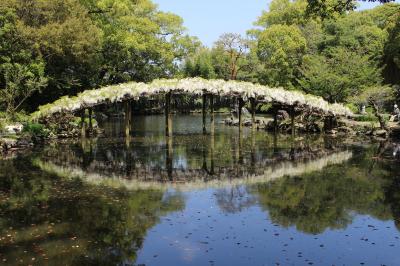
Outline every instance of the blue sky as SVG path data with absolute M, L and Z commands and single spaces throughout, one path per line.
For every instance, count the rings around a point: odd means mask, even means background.
M 188 28 L 189 34 L 199 37 L 205 45 L 210 46 L 215 42 L 222 33 L 229 32 L 235 32 L 243 34 L 252 27 L 252 23 L 261 15 L 261 11 L 268 9 L 269 0 L 186 0 L 152 0 L 158 4 L 161 10 L 165 11 L 169 11 L 177 14 L 183 18 L 185 27 Z M 370 3 L 361 3 L 361 9 L 371 8 L 378 4 Z M 400 3 L 400 0 L 395 1 Z

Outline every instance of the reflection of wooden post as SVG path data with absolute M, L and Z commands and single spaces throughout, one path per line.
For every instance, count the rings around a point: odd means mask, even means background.
M 207 97 L 205 93 L 203 93 L 202 98 L 202 122 L 203 130 L 203 134 L 206 134 L 206 99 Z
M 251 133 L 251 161 L 252 171 L 256 170 L 255 169 L 255 160 L 256 162 L 255 153 L 255 133 L 254 129 Z
M 252 127 L 253 132 L 255 129 L 255 116 L 256 102 L 255 98 L 250 98 L 251 108 L 251 113 Z
M 278 109 L 276 108 L 274 108 L 274 120 L 273 124 L 274 128 L 274 133 L 276 134 L 278 130 L 278 122 L 277 117 Z
M 241 132 L 242 128 L 242 109 L 244 105 L 244 102 L 242 98 L 238 98 L 238 109 L 239 107 L 238 113 L 239 125 L 239 129 Z
M 212 133 L 211 136 L 210 152 L 211 154 L 210 153 L 211 169 L 210 169 L 212 176 L 214 173 L 214 159 L 215 143 L 215 134 Z
M 171 136 L 172 134 L 172 123 L 170 115 L 171 96 L 171 92 L 168 92 L 165 96 L 165 132 L 166 136 Z
M 291 108 L 291 114 L 290 112 L 291 118 L 291 126 L 292 136 L 296 135 L 295 134 L 295 108 L 293 105 Z
M 84 138 L 86 137 L 86 129 L 85 114 L 85 109 L 83 109 L 81 113 L 81 137 Z
M 92 115 L 93 111 L 92 108 L 90 108 L 88 109 L 89 113 L 88 116 L 89 114 L 89 132 L 92 133 L 93 131 Z
M 213 175 L 214 173 L 214 158 L 215 140 L 215 126 L 214 107 L 214 96 L 212 95 L 210 95 L 210 132 L 211 136 L 210 151 L 210 161 L 211 159 L 210 166 L 210 174 Z
M 166 141 L 167 141 L 166 159 L 166 167 L 168 178 L 171 181 L 173 181 L 173 151 L 172 134 L 171 136 L 167 137 Z
M 125 102 L 125 135 L 126 137 L 130 137 L 131 124 L 132 114 L 131 102 L 132 101 L 128 100 L 126 101 Z
M 214 134 L 215 130 L 215 123 L 214 106 L 214 95 L 210 95 L 210 125 L 210 130 L 211 134 Z

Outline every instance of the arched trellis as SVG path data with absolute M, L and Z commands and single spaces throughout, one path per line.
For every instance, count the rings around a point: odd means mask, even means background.
M 214 96 L 237 98 L 239 103 L 239 124 L 240 128 L 242 124 L 241 113 L 241 108 L 245 102 L 250 101 L 251 107 L 252 119 L 254 123 L 255 107 L 257 103 L 270 103 L 288 109 L 292 115 L 292 125 L 294 122 L 294 114 L 295 110 L 302 110 L 308 113 L 323 117 L 352 116 L 352 112 L 346 107 L 340 104 L 331 104 L 322 99 L 321 97 L 305 94 L 299 91 L 291 91 L 280 88 L 271 88 L 267 86 L 260 85 L 247 82 L 216 80 L 207 80 L 199 78 L 189 78 L 187 79 L 170 79 L 156 80 L 149 84 L 132 82 L 117 85 L 107 86 L 99 89 L 87 90 L 73 97 L 65 96 L 61 98 L 53 103 L 39 107 L 39 110 L 31 115 L 36 119 L 43 117 L 50 116 L 57 113 L 67 112 L 74 113 L 81 112 L 84 117 L 82 110 L 89 109 L 89 118 L 91 118 L 91 111 L 93 107 L 104 104 L 109 104 L 117 102 L 124 102 L 126 115 L 126 135 L 130 134 L 129 130 L 132 122 L 130 104 L 134 101 L 140 98 L 148 98 L 160 95 L 165 95 L 166 133 L 168 136 L 172 130 L 170 117 L 171 107 L 171 99 L 173 95 L 182 94 L 193 96 L 201 96 L 203 100 L 203 130 L 205 133 L 206 105 L 207 98 L 210 98 L 210 113 L 213 120 L 213 103 Z M 85 130 L 84 119 L 82 121 L 82 132 Z

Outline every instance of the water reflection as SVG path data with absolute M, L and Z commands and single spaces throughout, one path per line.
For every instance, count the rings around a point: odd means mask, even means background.
M 159 217 L 173 211 L 181 210 L 185 205 L 180 193 L 167 193 L 157 190 L 142 190 L 132 193 L 124 190 L 105 187 L 88 185 L 77 179 L 67 180 L 35 170 L 26 158 L 19 158 L 15 160 L 0 161 L 0 185 L 1 189 L 0 212 L 0 232 L 1 238 L 0 252 L 3 263 L 13 265 L 17 264 L 46 263 L 57 265 L 61 262 L 65 265 L 114 265 L 121 262 L 134 262 L 136 258 L 136 251 L 142 247 L 143 240 L 148 229 L 158 223 Z
M 392 143 L 337 139 L 309 136 L 295 138 L 270 135 L 245 129 L 240 135 L 236 129 L 217 125 L 208 135 L 202 135 L 201 116 L 198 120 L 174 117 L 174 133 L 166 138 L 163 132 L 164 128 L 156 116 L 134 122 L 133 138 L 112 137 L 55 143 L 36 149 L 31 154 L 13 159 L 0 161 L 0 262 L 11 265 L 20 264 L 115 265 L 121 264 L 134 265 L 205 265 L 213 263 L 223 265 L 302 264 L 359 264 L 366 261 L 376 264 L 396 264 L 398 257 L 394 249 L 400 245 L 400 166 L 393 154 L 397 146 Z M 107 129 L 118 136 L 118 126 Z
M 175 184 L 212 182 L 224 180 L 235 181 L 242 181 L 252 179 L 270 179 L 288 175 L 299 174 L 320 169 L 332 163 L 340 163 L 351 158 L 352 154 L 340 140 L 311 136 L 294 139 L 286 136 L 269 135 L 264 132 L 244 131 L 241 135 L 234 129 L 224 127 L 212 127 L 211 134 L 205 135 L 198 133 L 183 134 L 179 130 L 167 138 L 160 132 L 156 135 L 150 127 L 149 132 L 137 130 L 135 136 L 129 139 L 115 138 L 86 139 L 79 142 L 68 142 L 45 147 L 38 156 L 37 164 L 45 170 L 52 170 L 59 174 L 71 172 L 77 173 L 81 176 L 91 177 L 108 181 L 118 178 L 125 182 L 129 181 L 138 182 L 171 182 Z M 189 125 L 189 132 L 195 130 Z

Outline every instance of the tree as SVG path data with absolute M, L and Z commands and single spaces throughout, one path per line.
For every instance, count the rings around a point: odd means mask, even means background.
M 387 27 L 389 36 L 384 48 L 384 61 L 385 65 L 384 72 L 385 80 L 390 83 L 400 85 L 400 6 L 397 6 L 399 12 L 392 16 L 389 23 Z
M 211 53 L 209 49 L 204 47 L 197 50 L 199 51 L 189 58 L 186 59 L 185 63 L 183 68 L 184 76 L 189 77 L 201 77 L 207 79 L 211 79 L 216 77 L 214 67 L 212 63 L 212 57 Z
M 338 17 L 338 16 L 343 14 L 347 11 L 356 9 L 357 5 L 357 0 L 307 0 L 308 4 L 306 14 L 312 17 L 319 17 L 323 19 Z M 362 0 L 362 1 L 386 3 L 392 2 L 395 0 Z
M 394 100 L 395 93 L 393 88 L 389 86 L 373 86 L 375 87 L 370 87 L 364 90 L 361 94 L 356 97 L 354 97 L 353 101 L 358 103 L 367 104 L 371 106 L 374 112 L 374 114 L 378 119 L 381 129 L 386 129 L 384 130 L 390 131 L 383 116 L 381 113 L 383 107 L 386 103 Z
M 347 49 L 346 48 L 332 48 L 329 52 L 324 55 L 309 55 L 305 56 L 302 66 L 300 68 L 301 76 L 298 80 L 300 87 L 306 92 L 321 96 L 330 102 L 342 102 L 347 101 L 348 97 L 360 93 L 365 87 L 376 85 L 380 83 L 381 79 L 379 68 L 365 56 L 359 54 Z
M 25 39 L 21 39 L 19 30 L 16 23 L 17 19 L 15 11 L 9 8 L 1 8 L 0 11 L 0 95 L 0 103 L 4 104 L 8 114 L 12 116 L 32 94 L 45 86 L 47 81 L 44 72 L 44 63 L 41 57 L 33 53 Z
M 260 79 L 262 83 L 266 83 L 272 86 L 283 86 L 287 88 L 293 88 L 298 74 L 298 67 L 300 66 L 302 58 L 306 50 L 306 41 L 298 27 L 293 25 L 273 25 L 261 33 L 259 37 L 257 50 L 259 59 L 263 63 L 265 68 Z
M 198 41 L 183 34 L 185 29 L 182 25 L 182 18 L 172 13 L 159 11 L 154 3 L 149 0 L 134 1 L 128 0 L 80 0 L 87 7 L 92 18 L 102 30 L 104 35 L 104 44 L 101 50 L 103 58 L 103 64 L 100 71 L 101 77 L 103 83 L 118 83 L 132 80 L 146 82 L 157 78 L 173 76 L 177 69 L 176 63 L 185 57 L 187 51 L 191 51 L 198 45 Z
M 270 3 L 268 11 L 263 11 L 262 14 L 254 24 L 254 25 L 259 26 L 266 28 L 270 26 L 279 24 L 290 25 L 299 25 L 304 24 L 305 20 L 306 20 L 305 16 L 305 12 L 307 7 L 307 0 L 274 0 Z
M 0 102 L 4 102 L 6 105 L 6 110 L 9 115 L 13 116 L 15 113 L 28 98 L 35 92 L 39 90 L 47 85 L 47 80 L 44 76 L 44 64 L 40 62 L 38 63 L 33 62 L 28 65 L 23 65 L 16 63 L 9 63 L 1 65 L 0 71 L 3 77 L 4 81 L 4 85 L 0 89 Z
M 85 88 L 93 86 L 96 82 L 98 74 L 97 67 L 98 69 L 98 50 L 101 45 L 101 33 L 88 16 L 87 11 L 77 0 L 44 0 L 40 1 L 30 0 L 5 0 L 0 6 L 1 10 L 11 10 L 15 15 L 15 20 L 13 24 L 15 27 L 15 38 L 23 41 L 33 57 L 41 58 L 44 62 L 44 69 L 45 74 L 48 78 L 48 86 L 44 87 L 41 94 L 35 93 L 34 97 L 30 99 L 28 105 L 34 107 L 40 104 L 59 97 L 65 94 L 73 94 Z M 17 52 L 11 47 L 7 51 L 14 56 Z
M 249 51 L 249 41 L 245 39 L 239 34 L 230 33 L 226 33 L 221 36 L 215 44 L 212 50 L 213 57 L 214 61 L 215 70 L 218 76 L 222 77 L 226 80 L 236 80 L 240 71 L 247 67 L 246 57 Z

